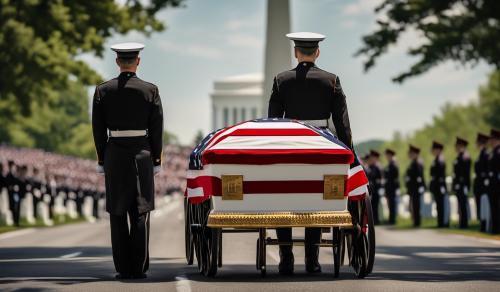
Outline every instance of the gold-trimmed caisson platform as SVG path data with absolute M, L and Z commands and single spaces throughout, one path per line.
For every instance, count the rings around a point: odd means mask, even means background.
M 352 219 L 349 211 L 301 212 L 257 212 L 253 213 L 231 212 L 222 212 L 212 211 L 209 215 L 207 226 L 211 227 L 220 228 L 264 228 L 287 227 L 345 227 L 347 228 L 352 227 Z

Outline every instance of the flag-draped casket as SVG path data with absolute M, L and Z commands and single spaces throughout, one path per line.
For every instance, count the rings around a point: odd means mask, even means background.
M 207 136 L 192 152 L 187 178 L 187 187 L 186 194 L 191 204 L 196 204 L 211 199 L 212 207 L 208 222 L 209 226 L 222 227 L 247 227 L 314 226 L 351 225 L 350 216 L 347 210 L 347 200 L 362 198 L 367 192 L 367 181 L 365 173 L 350 149 L 337 139 L 329 130 L 313 127 L 299 121 L 282 119 L 260 119 L 246 122 L 216 131 Z

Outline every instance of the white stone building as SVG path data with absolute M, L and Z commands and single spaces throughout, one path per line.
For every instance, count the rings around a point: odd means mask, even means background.
M 249 74 L 233 76 L 219 80 L 214 82 L 214 90 L 211 95 L 212 105 L 212 128 L 217 129 L 259 117 L 262 109 L 261 103 L 263 92 L 263 76 L 258 72 L 253 74 Z

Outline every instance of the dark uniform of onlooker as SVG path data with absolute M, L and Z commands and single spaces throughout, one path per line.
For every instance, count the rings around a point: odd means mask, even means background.
M 489 179 L 489 187 L 488 194 L 490 199 L 491 217 L 491 229 L 493 234 L 500 234 L 500 131 L 498 130 L 492 129 L 490 133 L 490 139 L 491 153 L 490 158 L 488 163 Z
M 475 176 L 473 182 L 473 187 L 476 206 L 476 210 L 477 218 L 480 222 L 480 231 L 486 231 L 486 220 L 481 220 L 481 202 L 482 195 L 487 196 L 487 191 L 489 183 L 488 172 L 488 163 L 489 155 L 487 149 L 487 145 L 489 138 L 486 134 L 478 133 L 476 141 L 476 144 L 480 151 L 479 155 L 477 159 L 474 164 L 474 168 Z
M 469 207 L 468 202 L 468 193 L 470 189 L 470 178 L 471 162 L 470 157 L 466 150 L 468 143 L 464 138 L 457 137 L 455 147 L 458 155 L 454 162 L 454 169 L 453 188 L 458 201 L 459 221 L 459 228 L 468 228 L 468 211 Z
M 431 148 L 434 159 L 431 166 L 430 171 L 430 177 L 429 189 L 433 196 L 436 203 L 437 221 L 438 227 L 449 227 L 449 215 L 445 212 L 445 208 L 449 208 L 449 206 L 446 206 L 447 201 L 447 197 L 446 174 L 446 164 L 442 156 L 442 152 L 444 148 L 444 145 L 438 142 L 434 141 Z
M 27 183 L 29 184 L 29 189 L 31 193 L 32 197 L 33 209 L 33 214 L 35 218 L 38 218 L 38 203 L 43 200 L 42 187 L 42 183 L 40 179 L 39 178 L 39 173 L 40 175 L 38 168 L 33 168 L 33 171 L 32 176 L 27 179 Z
M 389 212 L 389 224 L 395 224 L 396 220 L 397 210 L 397 197 L 400 191 L 399 172 L 399 167 L 396 161 L 395 156 L 396 154 L 394 150 L 390 149 L 385 149 L 386 158 L 388 163 L 384 171 L 384 184 L 385 194 L 388 206 Z
M 5 181 L 7 185 L 9 204 L 9 208 L 12 214 L 13 221 L 15 226 L 20 226 L 20 205 L 21 201 L 20 190 L 20 182 L 18 179 L 17 175 L 20 170 L 13 161 L 8 161 L 8 170 Z
M 405 181 L 407 190 L 410 197 L 410 209 L 412 217 L 413 222 L 413 226 L 417 227 L 421 225 L 420 203 L 421 197 L 425 190 L 425 185 L 423 169 L 423 165 L 419 159 L 420 149 L 410 144 L 409 149 L 409 157 L 411 161 L 406 173 Z
M 345 95 L 340 84 L 339 77 L 317 67 L 315 61 L 319 54 L 318 42 L 324 39 L 322 35 L 310 33 L 287 34 L 287 36 L 295 42 L 295 55 L 299 61 L 297 67 L 279 74 L 275 77 L 268 109 L 268 118 L 286 118 L 302 120 L 321 127 L 335 128 L 339 140 L 352 149 L 351 132 Z M 306 228 L 305 235 L 305 263 L 307 272 L 321 272 L 321 267 L 318 261 L 319 248 L 317 244 L 321 237 L 321 228 Z M 294 258 L 291 246 L 280 246 L 280 259 L 279 270 L 281 274 L 288 274 L 293 273 Z M 292 228 L 277 228 L 277 236 L 280 242 L 292 242 Z M 333 120 L 333 125 L 328 121 Z
M 111 48 L 118 54 L 116 61 L 121 72 L 118 77 L 98 85 L 94 93 L 92 117 L 93 132 L 98 160 L 98 172 L 105 172 L 106 198 L 106 209 L 110 214 L 113 257 L 118 278 L 144 278 L 149 267 L 149 212 L 154 209 L 154 180 L 153 173 L 160 172 L 162 155 L 163 113 L 158 87 L 140 79 L 135 74 L 140 61 L 139 52 L 145 46 L 134 43 L 117 44 Z M 128 225 L 127 213 L 131 226 Z
M 370 150 L 369 168 L 368 177 L 370 188 L 370 195 L 371 199 L 373 216 L 374 220 L 374 224 L 377 225 L 380 223 L 379 208 L 380 198 L 383 193 L 382 176 L 382 170 L 379 164 L 380 153 L 374 150 Z

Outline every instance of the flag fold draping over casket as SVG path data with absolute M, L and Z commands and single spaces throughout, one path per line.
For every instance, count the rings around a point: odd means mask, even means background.
M 306 165 L 337 164 L 350 165 L 346 181 L 345 195 L 352 199 L 359 199 L 364 197 L 367 193 L 368 180 L 362 167 L 352 151 L 340 141 L 327 129 L 323 129 L 311 126 L 295 120 L 281 119 L 259 119 L 242 123 L 212 132 L 199 143 L 190 155 L 189 167 L 187 175 L 187 184 L 186 195 L 192 203 L 199 203 L 213 196 L 221 195 L 221 178 L 213 175 L 208 170 L 212 164 L 263 165 L 271 165 L 302 164 Z M 323 181 L 296 179 L 297 180 L 276 181 L 244 182 L 243 189 L 245 194 L 260 193 L 316 193 L 323 192 Z

